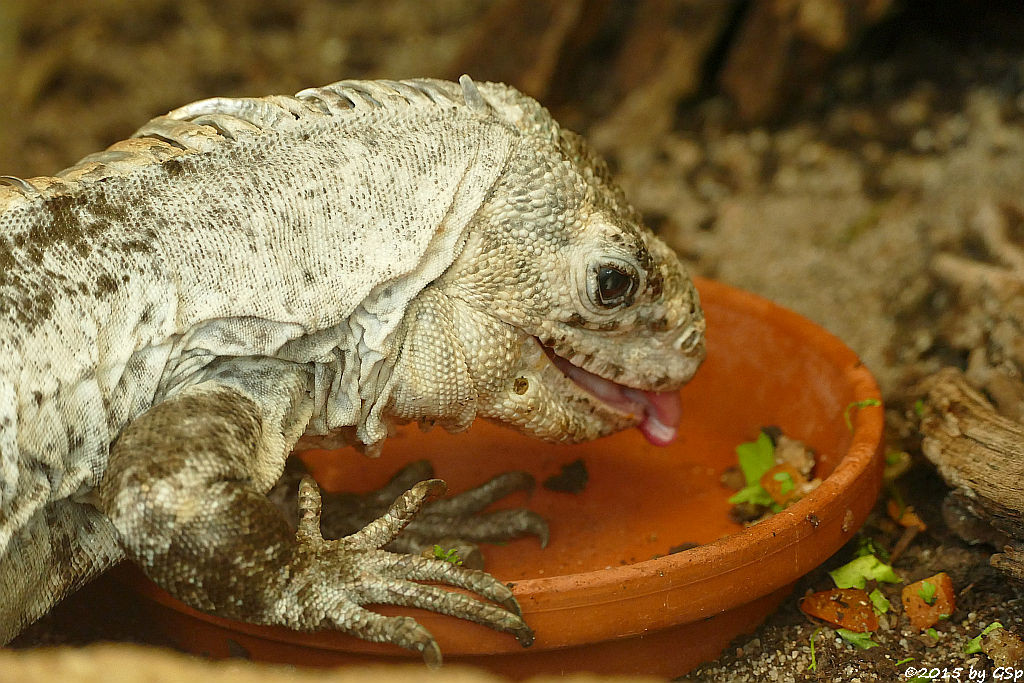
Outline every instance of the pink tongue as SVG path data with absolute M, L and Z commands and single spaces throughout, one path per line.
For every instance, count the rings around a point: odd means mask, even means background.
M 659 446 L 665 446 L 673 442 L 677 435 L 679 422 L 681 417 L 681 400 L 678 392 L 642 392 L 628 388 L 623 392 L 629 399 L 643 405 L 645 409 L 645 417 L 638 427 L 650 443 Z
M 644 417 L 638 427 L 650 443 L 659 446 L 669 445 L 676 437 L 681 416 L 681 402 L 678 392 L 659 392 L 643 391 L 627 388 L 593 374 L 572 364 L 548 351 L 549 356 L 557 367 L 575 382 L 591 393 L 617 409 L 630 413 L 639 407 L 643 409 Z

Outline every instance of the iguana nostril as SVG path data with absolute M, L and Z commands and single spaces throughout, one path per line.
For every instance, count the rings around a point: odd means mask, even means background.
M 703 338 L 699 330 L 694 327 L 688 327 L 675 341 L 673 346 L 678 351 L 690 355 L 701 346 Z

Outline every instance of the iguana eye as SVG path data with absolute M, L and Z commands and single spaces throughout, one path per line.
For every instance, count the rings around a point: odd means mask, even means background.
M 617 264 L 602 264 L 596 268 L 596 303 L 603 307 L 610 308 L 623 303 L 630 305 L 638 284 L 636 275 L 625 267 Z

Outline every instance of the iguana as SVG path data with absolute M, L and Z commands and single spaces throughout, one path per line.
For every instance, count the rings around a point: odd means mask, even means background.
M 703 318 L 694 286 L 674 253 L 645 228 L 602 162 L 578 136 L 559 127 L 544 108 L 510 87 L 461 81 L 344 81 L 285 97 L 204 99 L 154 119 L 125 140 L 52 177 L 6 178 L 0 189 L 0 642 L 6 642 L 63 597 L 126 556 L 166 590 L 195 608 L 236 619 L 308 630 L 329 628 L 419 651 L 428 662 L 440 662 L 439 646 L 411 617 L 382 617 L 363 604 L 411 605 L 461 617 L 531 640 L 510 589 L 488 574 L 440 560 L 381 550 L 444 485 L 434 479 L 412 485 L 380 518 L 340 540 L 324 541 L 318 529 L 320 494 L 308 478 L 300 485 L 298 529 L 292 528 L 265 495 L 282 474 L 289 451 L 311 445 L 353 443 L 375 454 L 393 424 L 414 421 L 458 432 L 481 416 L 547 440 L 577 442 L 636 425 L 656 444 L 672 440 L 680 414 L 678 390 L 704 358 Z M 469 505 L 450 524 L 472 537 L 475 522 Z M 465 587 L 485 601 L 420 581 Z

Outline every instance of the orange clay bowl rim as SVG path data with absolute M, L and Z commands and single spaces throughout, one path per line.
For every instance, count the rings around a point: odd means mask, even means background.
M 417 620 L 438 637 L 446 655 L 485 654 L 520 654 L 597 642 L 695 622 L 741 606 L 786 587 L 825 560 L 851 538 L 870 511 L 880 487 L 882 466 L 883 409 L 850 411 L 853 431 L 849 448 L 820 486 L 792 505 L 764 521 L 713 542 L 675 554 L 599 570 L 514 581 L 512 586 L 526 621 L 544 636 L 529 650 L 524 650 L 510 637 L 478 625 L 429 612 L 389 607 L 379 608 L 385 614 L 415 614 Z M 855 402 L 881 400 L 877 383 L 852 350 L 817 324 L 758 296 L 705 278 L 695 278 L 702 298 L 714 299 L 716 305 L 767 323 L 814 348 L 814 352 L 837 369 Z M 365 642 L 334 631 L 307 633 L 226 620 L 190 609 L 151 584 L 140 589 L 157 601 L 203 620 L 262 638 L 329 650 L 415 656 L 388 645 Z M 554 626 L 569 618 L 573 628 Z M 687 587 L 703 583 L 700 591 Z M 634 600 L 646 607 L 637 610 Z

